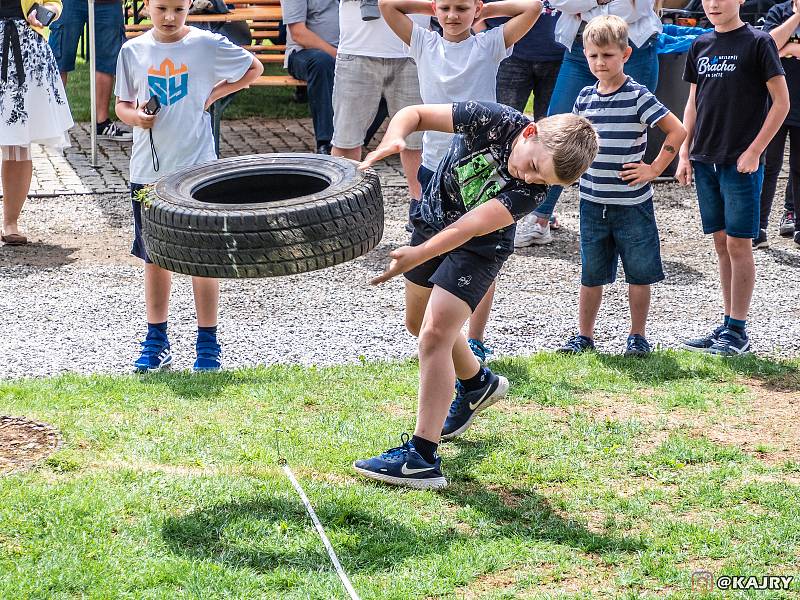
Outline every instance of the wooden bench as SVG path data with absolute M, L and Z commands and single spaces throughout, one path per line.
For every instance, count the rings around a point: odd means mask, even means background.
M 187 23 L 208 22 L 229 22 L 244 21 L 248 23 L 252 34 L 251 43 L 243 47 L 254 54 L 264 64 L 284 64 L 286 46 L 274 43 L 280 36 L 279 28 L 282 15 L 279 0 L 233 0 L 234 7 L 229 13 L 188 15 Z M 130 39 L 138 36 L 151 28 L 152 24 L 145 22 L 141 12 L 141 6 L 137 0 L 133 0 L 133 4 L 126 19 L 126 37 Z M 305 86 L 306 82 L 287 75 L 262 75 L 252 84 L 258 86 Z
M 242 47 L 255 55 L 262 64 L 284 65 L 286 46 L 275 42 L 280 38 L 280 25 L 282 14 L 279 0 L 235 0 L 226 3 L 235 7 L 226 14 L 197 14 L 187 16 L 187 23 L 208 22 L 247 22 L 251 32 L 251 43 Z M 132 5 L 126 9 L 126 37 L 130 39 L 135 38 L 151 28 L 152 24 L 146 21 L 141 11 L 143 7 L 143 0 L 132 0 Z M 209 110 L 212 120 L 212 129 L 217 155 L 219 150 L 222 115 L 234 97 L 229 96 L 214 103 Z M 250 85 L 256 86 L 296 87 L 307 85 L 305 81 L 296 79 L 288 74 L 282 75 L 262 75 Z

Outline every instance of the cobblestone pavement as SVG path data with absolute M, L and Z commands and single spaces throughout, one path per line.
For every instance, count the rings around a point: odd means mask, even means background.
M 30 193 L 32 197 L 126 192 L 128 188 L 128 165 L 130 158 L 131 143 L 98 140 L 98 167 L 91 167 L 90 127 L 88 123 L 75 124 L 70 134 L 73 145 L 62 154 L 37 145 L 33 147 L 34 174 Z M 273 152 L 314 152 L 313 126 L 310 119 L 291 119 L 269 120 L 251 118 L 232 121 L 223 121 L 220 153 L 222 157 Z M 405 185 L 398 159 L 394 159 L 378 167 L 384 186 L 394 187 Z

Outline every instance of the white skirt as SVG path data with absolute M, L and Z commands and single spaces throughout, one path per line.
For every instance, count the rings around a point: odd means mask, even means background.
M 9 20 L 0 20 L 0 55 L 6 35 L 14 35 L 8 29 L 13 27 L 17 30 L 23 69 L 23 78 L 18 72 L 17 55 L 12 38 L 6 57 L 0 56 L 0 64 L 5 64 L 4 75 L 0 71 L 0 146 L 26 146 L 32 143 L 41 144 L 60 150 L 71 146 L 67 132 L 73 123 L 65 92 L 54 56 L 46 40 L 21 19 Z

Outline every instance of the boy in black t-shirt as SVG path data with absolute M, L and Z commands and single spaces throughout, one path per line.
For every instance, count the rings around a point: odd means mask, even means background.
M 390 252 L 391 262 L 386 271 L 371 282 L 376 285 L 404 272 L 406 279 L 406 326 L 419 340 L 420 379 L 418 416 L 414 437 L 402 436 L 402 445 L 375 457 L 354 462 L 355 470 L 366 477 L 392 484 L 421 489 L 445 487 L 437 451 L 439 439 L 451 439 L 465 432 L 476 415 L 505 395 L 509 382 L 479 364 L 460 331 L 513 251 L 514 222 L 534 210 L 544 198 L 548 184 L 572 184 L 590 165 L 598 151 L 597 135 L 588 120 L 573 114 L 558 115 L 533 123 L 516 110 L 503 105 L 470 101 L 453 104 L 433 104 L 403 108 L 392 120 L 379 147 L 365 158 L 361 169 L 404 149 L 406 136 L 414 132 L 430 130 L 457 133 L 411 218 L 414 227 L 410 244 Z M 457 377 L 460 389 L 451 405 L 452 391 Z
M 703 0 L 704 11 L 715 29 L 696 38 L 688 53 L 684 77 L 691 85 L 684 116 L 684 124 L 688 135 L 680 151 L 676 177 L 681 184 L 690 185 L 694 173 L 704 234 L 712 234 L 718 258 L 724 309 L 724 322 L 707 336 L 682 342 L 686 349 L 727 356 L 742 354 L 750 349 L 750 343 L 745 327 L 755 280 L 752 241 L 759 233 L 759 208 L 764 169 L 761 156 L 787 115 L 789 107 L 788 90 L 775 43 L 769 35 L 746 24 L 739 17 L 739 2 L 735 0 Z

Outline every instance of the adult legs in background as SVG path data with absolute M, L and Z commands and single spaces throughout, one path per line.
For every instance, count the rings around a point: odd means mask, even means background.
M 32 164 L 29 146 L 2 146 L 2 168 L 1 172 L 3 192 L 3 229 L 2 234 L 5 242 L 17 245 L 27 243 L 27 238 L 19 233 L 18 220 L 29 191 L 32 175 Z
M 309 103 L 314 129 L 317 152 L 330 153 L 330 143 L 333 137 L 333 107 L 332 100 L 335 64 L 335 59 L 324 51 L 317 49 L 305 49 L 291 53 L 288 62 L 288 71 L 293 77 L 307 82 L 307 88 Z

